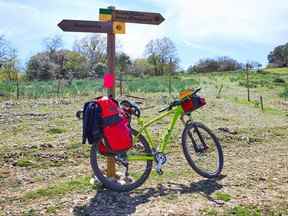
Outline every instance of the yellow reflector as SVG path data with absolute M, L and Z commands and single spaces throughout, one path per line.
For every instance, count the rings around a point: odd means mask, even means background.
M 125 34 L 125 23 L 123 22 L 113 22 L 113 33 L 118 34 Z

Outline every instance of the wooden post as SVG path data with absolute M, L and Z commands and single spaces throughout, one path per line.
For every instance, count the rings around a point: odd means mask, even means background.
M 123 87 L 123 81 L 124 67 L 123 65 L 120 65 L 120 95 L 122 96 L 124 94 Z
M 17 96 L 17 100 L 19 100 L 20 95 L 19 82 L 18 72 L 16 70 L 16 86 Z
M 261 110 L 264 111 L 263 97 L 261 95 L 260 98 Z
M 250 90 L 249 75 L 249 65 L 247 62 L 246 67 L 246 79 L 247 93 L 247 98 L 250 103 Z
M 170 58 L 169 63 L 169 96 L 171 96 L 172 89 L 170 88 L 172 88 L 171 83 L 171 79 L 173 67 L 172 62 L 172 58 Z
M 107 90 L 108 97 L 110 95 L 112 95 L 114 99 L 115 97 L 115 83 L 116 79 L 115 72 L 115 34 L 113 33 L 107 33 L 107 47 L 108 65 L 108 73 L 110 73 L 112 74 L 114 78 L 114 82 L 113 87 Z M 107 175 L 113 177 L 115 176 L 115 161 L 113 157 L 108 157 L 107 162 Z M 109 7 L 107 8 L 115 10 L 115 7 Z
M 19 75 L 17 69 L 16 69 L 14 64 L 13 63 L 12 70 L 14 74 L 15 72 L 16 84 L 16 97 L 18 101 L 20 96 L 19 81 Z
M 108 73 L 111 73 L 113 76 L 115 78 L 115 34 L 113 33 L 108 33 L 107 36 L 107 46 L 108 64 Z M 115 82 L 114 84 L 113 88 L 108 89 L 107 91 L 108 95 L 113 95 L 111 96 L 115 97 Z M 114 82 L 115 80 L 114 78 Z

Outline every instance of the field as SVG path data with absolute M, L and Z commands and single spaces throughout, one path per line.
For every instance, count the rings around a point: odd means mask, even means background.
M 57 96 L 57 82 L 45 82 L 21 83 L 20 99 L 16 101 L 15 84 L 0 83 L 0 91 L 6 95 L 0 99 L 0 215 L 161 215 L 288 215 L 288 137 L 287 133 L 288 121 L 288 69 L 271 69 L 260 73 L 252 72 L 250 76 L 251 101 L 247 102 L 246 76 L 241 72 L 181 75 L 172 78 L 172 96 L 168 94 L 168 77 L 136 78 L 128 77 L 125 86 L 126 94 L 146 98 L 142 105 L 143 115 L 148 119 L 156 115 L 161 108 L 177 95 L 178 90 L 189 87 L 202 87 L 201 94 L 206 97 L 208 104 L 205 108 L 195 112 L 193 118 L 204 123 L 213 130 L 221 140 L 224 152 L 224 168 L 222 177 L 214 180 L 208 180 L 197 175 L 188 165 L 184 158 L 180 144 L 181 134 L 183 127 L 179 121 L 172 141 L 173 151 L 168 153 L 168 163 L 163 167 L 164 175 L 158 176 L 154 170 L 149 179 L 141 188 L 129 193 L 118 193 L 105 190 L 90 184 L 91 170 L 89 163 L 89 152 L 90 146 L 81 144 L 81 122 L 75 118 L 75 112 L 81 108 L 83 103 L 93 97 L 102 94 L 101 81 L 92 81 L 76 80 L 69 86 L 63 85 Z M 156 140 L 167 122 L 164 120 L 162 124 L 153 126 L 154 136 Z M 263 96 L 264 110 L 261 110 L 260 97 Z

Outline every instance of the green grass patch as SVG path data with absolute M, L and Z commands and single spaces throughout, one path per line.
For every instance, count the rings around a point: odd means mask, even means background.
M 266 72 L 274 74 L 288 74 L 288 67 L 285 67 L 281 68 L 273 68 L 265 69 L 265 73 Z
M 85 176 L 83 177 L 79 177 L 75 179 L 64 182 L 61 182 L 57 184 L 51 185 L 45 188 L 41 188 L 36 190 L 25 193 L 23 197 L 24 200 L 32 200 L 42 198 L 44 197 L 49 198 L 64 195 L 73 191 L 86 191 L 90 189 L 93 189 L 90 183 L 89 184 L 90 177 Z
M 229 193 L 220 192 L 217 192 L 214 194 L 214 198 L 217 200 L 221 200 L 225 202 L 227 202 L 231 200 L 232 199 L 231 195 L 227 194 Z
M 57 211 L 61 209 L 61 206 L 60 206 L 56 204 L 52 206 L 49 206 L 46 211 L 47 214 L 51 215 L 55 215 L 57 212 Z
M 169 90 L 168 84 L 169 82 L 168 76 L 160 76 L 154 77 L 148 76 L 144 78 L 134 78 L 128 81 L 126 85 L 127 90 L 131 92 L 142 92 L 146 93 L 151 92 L 153 93 L 158 92 L 168 92 Z M 190 88 L 192 87 L 199 86 L 200 82 L 193 77 L 191 76 L 183 76 L 178 75 L 180 76 L 173 76 L 171 81 L 172 85 L 172 92 L 178 92 L 184 89 Z
M 31 209 L 24 210 L 23 215 L 24 216 L 35 216 L 39 215 L 39 212 L 38 212 L 34 209 L 31 208 Z
M 242 206 L 238 205 L 240 206 L 236 206 L 229 210 L 228 213 L 229 215 L 242 216 L 261 216 L 261 211 L 257 207 L 249 206 Z
M 286 86 L 285 87 L 279 95 L 280 97 L 284 98 L 288 98 L 288 85 Z
M 23 159 L 21 159 L 16 162 L 16 166 L 23 167 L 29 167 L 33 166 L 33 162 L 29 160 Z
M 216 210 L 213 208 L 208 208 L 200 210 L 201 211 L 201 215 L 210 216 L 217 216 L 218 215 Z
M 66 129 L 60 128 L 52 128 L 48 130 L 47 133 L 52 134 L 60 134 L 66 132 Z
M 260 111 L 260 101 L 254 100 L 250 100 L 250 102 L 246 99 L 235 97 L 226 97 L 228 96 L 224 97 L 224 98 L 233 102 L 240 105 L 253 106 L 256 108 L 259 108 Z M 264 113 L 268 113 L 276 115 L 283 115 L 288 114 L 284 111 L 276 108 L 265 106 L 264 107 Z
M 70 150 L 72 150 L 79 149 L 84 146 L 83 145 L 83 144 L 78 142 L 74 142 L 76 143 L 73 143 L 66 148 Z

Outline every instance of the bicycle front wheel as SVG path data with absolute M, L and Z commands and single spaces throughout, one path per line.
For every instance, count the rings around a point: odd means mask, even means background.
M 193 122 L 185 126 L 182 136 L 182 146 L 185 157 L 191 167 L 200 175 L 207 178 L 213 178 L 219 176 L 223 168 L 224 161 L 222 149 L 219 141 L 217 137 L 213 133 L 210 129 L 203 124 L 198 122 Z
M 151 157 L 152 153 L 151 149 L 148 144 L 144 136 L 140 135 L 136 130 L 132 129 L 133 141 L 133 147 L 126 152 L 116 155 L 109 155 L 110 158 L 115 161 L 115 167 L 116 175 L 112 177 L 107 175 L 107 162 L 108 156 L 103 155 L 99 153 L 98 148 L 99 143 L 92 145 L 90 153 L 90 161 L 93 171 L 95 175 L 105 187 L 115 191 L 130 191 L 142 185 L 146 180 L 149 176 L 152 168 L 153 161 L 144 159 L 134 160 L 129 161 L 129 156 L 136 156 L 140 158 L 146 157 Z

